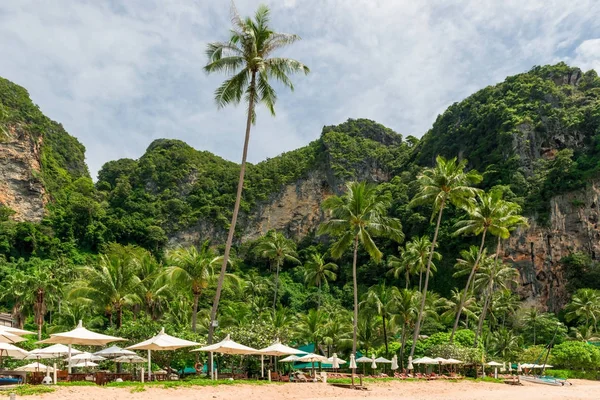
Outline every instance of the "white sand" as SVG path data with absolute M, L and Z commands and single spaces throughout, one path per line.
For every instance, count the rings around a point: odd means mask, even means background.
M 425 399 L 454 399 L 467 400 L 474 399 L 497 400 L 507 400 L 600 399 L 600 382 L 573 380 L 573 387 L 558 387 L 524 382 L 524 386 L 514 386 L 492 383 L 466 381 L 460 382 L 431 381 L 427 382 L 384 382 L 375 384 L 367 383 L 368 391 L 361 391 L 335 387 L 319 383 L 297 383 L 262 385 L 222 385 L 214 387 L 191 387 L 171 389 L 164 389 L 156 387 L 148 388 L 143 392 L 132 392 L 131 388 L 113 388 L 85 386 L 81 387 L 60 387 L 53 393 L 43 395 L 19 397 L 19 399 L 88 400 L 94 399 L 107 400 L 164 400 L 168 399 L 197 400 L 215 399 L 222 400 L 251 400 L 255 399 L 266 400 L 293 399 L 335 399 L 339 400 L 361 398 L 385 400 L 408 399 L 412 400 Z

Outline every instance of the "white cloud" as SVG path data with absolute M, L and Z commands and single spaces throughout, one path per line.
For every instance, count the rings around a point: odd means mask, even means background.
M 253 163 L 307 143 L 319 136 L 321 127 L 360 117 L 372 118 L 404 134 L 422 135 L 445 108 L 482 87 L 503 80 L 505 76 L 525 71 L 536 65 L 566 60 L 587 69 L 600 67 L 600 3 L 594 0 L 554 1 L 490 1 L 298 0 L 270 1 L 274 29 L 299 33 L 304 39 L 284 52 L 310 65 L 312 74 L 295 78 L 296 92 L 280 91 L 276 119 L 261 111 L 252 138 L 250 156 Z M 4 52 L 0 62 L 0 75 L 26 87 L 45 113 L 60 122 L 86 145 L 88 159 L 93 175 L 105 161 L 122 157 L 138 158 L 153 139 L 162 137 L 179 138 L 196 147 L 238 162 L 245 124 L 244 107 L 217 110 L 212 99 L 213 91 L 223 78 L 203 74 L 205 43 L 226 38 L 229 23 L 228 2 L 203 0 L 130 0 L 126 2 L 59 0 L 48 2 L 15 0 L 0 3 L 0 45 Z M 244 15 L 253 13 L 260 0 L 237 0 L 238 9 Z

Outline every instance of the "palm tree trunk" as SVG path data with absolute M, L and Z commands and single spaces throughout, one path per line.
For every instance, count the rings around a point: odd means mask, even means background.
M 319 309 L 321 304 L 321 282 L 319 282 L 318 287 L 318 300 L 317 309 Z
M 450 343 L 453 343 L 453 338 L 456 331 L 458 327 L 459 320 L 463 309 L 469 287 L 474 276 L 476 270 L 480 261 L 484 245 L 485 245 L 485 239 L 487 231 L 487 227 L 483 230 L 481 243 L 475 263 L 472 268 L 465 287 L 465 290 L 462 295 L 452 331 L 449 339 Z
M 486 317 L 487 311 L 491 298 L 492 291 L 490 287 L 489 290 L 487 294 L 486 295 L 483 308 L 479 320 L 477 329 L 475 333 L 474 343 L 474 347 L 477 347 L 478 339 L 482 332 L 483 324 L 484 321 Z
M 405 289 L 409 290 L 409 280 L 410 278 L 409 271 L 407 268 L 406 275 L 406 280 Z
M 273 304 L 273 310 L 277 309 L 276 308 L 276 305 L 278 292 L 279 274 L 280 267 L 280 263 L 278 260 L 276 263 L 275 286 Z
M 213 304 L 211 311 L 208 335 L 208 344 L 213 344 L 214 325 L 225 275 L 233 240 L 240 205 L 245 173 L 251 126 L 254 110 L 256 74 L 253 70 L 249 90 L 249 96 L 247 122 L 240 172 L 235 202 L 223 259 L 220 272 Z M 212 372 L 212 365 L 209 365 L 208 373 Z
M 117 320 L 117 327 L 120 329 L 122 326 L 123 314 L 123 310 L 121 305 L 118 309 Z
M 421 302 L 420 309 L 414 331 L 412 346 L 411 348 L 410 357 L 414 356 L 415 347 L 420 333 L 421 324 L 423 316 L 426 300 L 430 270 L 433 256 L 441 222 L 443 211 L 445 204 L 446 203 L 442 202 L 439 212 L 435 231 L 428 260 L 425 277 L 425 281 L 422 296 Z
M 384 340 L 385 348 L 385 352 L 386 358 L 388 355 L 388 340 L 387 333 L 386 322 L 385 311 L 382 315 L 383 329 Z
M 354 244 L 353 265 L 353 285 L 354 305 L 353 328 L 353 335 L 352 354 L 356 355 L 357 346 L 357 342 L 358 306 L 358 300 L 357 277 L 357 260 L 358 240 L 358 236 L 355 236 Z
M 400 359 L 400 367 L 402 371 L 403 369 L 403 363 L 404 351 L 406 340 L 406 322 L 404 322 L 402 327 L 401 340 Z
M 197 313 L 198 309 L 199 295 L 198 293 L 194 293 L 193 307 L 192 320 L 192 330 L 195 334 L 197 330 Z
M 419 277 L 419 292 L 422 292 L 422 272 L 423 274 L 422 268 L 420 268 Z

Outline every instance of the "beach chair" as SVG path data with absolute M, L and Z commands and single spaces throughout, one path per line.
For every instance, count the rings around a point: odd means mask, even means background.
M 280 376 L 278 372 L 271 372 L 271 381 L 277 382 L 280 381 Z
M 297 372 L 296 372 L 294 381 L 297 382 L 309 382 L 309 380 L 304 373 L 303 373 L 299 371 Z

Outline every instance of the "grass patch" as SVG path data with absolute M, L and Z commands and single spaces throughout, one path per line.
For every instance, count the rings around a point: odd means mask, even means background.
M 96 386 L 96 384 L 95 382 L 83 381 L 75 381 L 73 382 L 57 382 L 56 386 Z
M 141 386 L 137 386 L 130 389 L 130 393 L 135 393 L 144 392 L 146 390 L 145 387 Z
M 122 382 L 112 382 L 105 385 L 108 387 L 112 387 L 135 388 L 139 387 L 143 388 L 152 387 L 156 387 L 165 389 L 169 389 L 182 387 L 205 386 L 207 387 L 212 386 L 227 385 L 246 384 L 255 385 L 276 384 L 280 384 L 277 382 L 273 382 L 253 380 L 216 380 L 214 381 L 207 378 L 195 378 L 191 379 L 187 379 L 176 381 L 162 381 L 144 382 L 146 383 L 128 381 Z
M 26 385 L 21 385 L 13 389 L 5 391 L 4 395 L 8 397 L 11 393 L 15 393 L 18 396 L 39 395 L 54 392 L 55 389 L 51 387 L 43 385 L 32 385 L 24 384 Z

